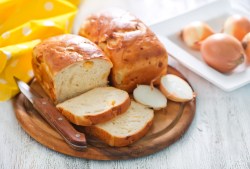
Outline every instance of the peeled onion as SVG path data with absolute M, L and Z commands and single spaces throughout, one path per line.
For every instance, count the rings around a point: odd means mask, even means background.
M 201 53 L 204 60 L 208 65 L 219 71 L 223 73 L 228 73 L 232 71 L 239 65 L 244 62 L 245 59 L 244 50 L 241 44 L 237 39 L 232 36 L 225 34 L 221 33 L 217 33 L 217 34 L 212 35 L 203 41 L 201 45 Z
M 232 16 L 228 17 L 224 24 L 223 31 L 223 33 L 225 33 L 233 36 L 239 40 L 241 41 L 245 35 L 249 32 L 250 32 L 250 23 L 249 19 L 243 16 L 239 15 L 234 15 Z
M 160 89 L 165 96 L 169 99 L 173 101 L 180 102 L 185 102 L 193 99 L 194 95 L 192 89 L 188 83 L 179 77 L 175 75 L 171 74 L 167 74 L 167 75 L 162 76 L 160 84 Z
M 203 22 L 199 21 L 194 21 L 196 22 L 193 22 L 184 27 L 181 32 L 181 37 L 185 44 L 189 47 L 196 50 L 200 50 L 200 42 L 207 38 L 209 36 L 213 34 L 214 33 L 212 29 L 210 26 Z
M 134 89 L 133 93 L 134 99 L 138 102 L 145 105 L 150 107 L 156 110 L 163 108 L 167 106 L 167 100 L 165 96 L 156 88 L 148 85 L 139 85 Z
M 250 65 L 250 32 L 244 36 L 242 43 L 243 47 L 245 51 L 247 64 Z

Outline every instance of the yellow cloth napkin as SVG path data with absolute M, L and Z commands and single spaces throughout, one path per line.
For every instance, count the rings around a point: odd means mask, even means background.
M 0 101 L 8 100 L 18 93 L 18 89 L 14 81 L 13 76 L 15 76 L 26 82 L 30 81 L 33 77 L 33 73 L 31 63 L 32 51 L 33 47 L 43 39 L 52 36 L 66 33 L 70 33 L 72 26 L 74 17 L 77 11 L 76 5 L 80 2 L 77 0 L 6 0 L 1 0 L 0 3 Z

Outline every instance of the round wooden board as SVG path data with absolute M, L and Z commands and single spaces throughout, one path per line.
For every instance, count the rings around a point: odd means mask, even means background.
M 23 94 L 19 94 L 14 100 L 13 103 L 17 119 L 22 127 L 30 136 L 43 145 L 55 151 L 72 156 L 77 157 L 96 160 L 117 160 L 135 158 L 144 156 L 152 154 L 157 152 L 168 146 L 178 140 L 184 133 L 192 122 L 195 112 L 196 104 L 195 99 L 189 102 L 185 103 L 181 103 L 173 102 L 168 100 L 168 104 L 167 108 L 159 111 L 155 111 L 154 123 L 147 135 L 135 143 L 125 147 L 119 147 L 117 148 L 111 147 L 100 141 L 99 140 L 88 135 L 86 136 L 88 144 L 86 150 L 82 151 L 77 151 L 68 146 L 57 132 L 52 128 L 49 125 L 38 113 L 32 106 Z M 168 66 L 168 73 L 175 74 L 185 79 L 178 71 L 173 68 L 174 67 Z M 83 127 L 75 126 L 76 130 L 82 131 Z M 39 88 L 39 85 L 33 85 L 34 88 Z M 40 89 L 36 90 L 41 92 L 40 94 L 44 95 Z

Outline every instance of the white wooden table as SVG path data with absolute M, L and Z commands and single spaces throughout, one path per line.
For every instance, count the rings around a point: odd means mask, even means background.
M 4 102 L 0 103 L 0 168 L 3 169 L 15 168 L 20 169 L 32 169 L 41 168 L 48 169 L 58 168 L 62 169 L 67 168 L 96 169 L 127 168 L 150 169 L 155 168 L 186 169 L 196 169 L 207 168 L 220 169 L 227 168 L 238 169 L 250 168 L 250 85 L 247 85 L 235 91 L 228 93 L 221 90 L 176 62 L 173 62 L 175 67 L 184 74 L 191 83 L 198 95 L 197 100 L 197 108 L 195 117 L 189 129 L 181 139 L 169 147 L 155 154 L 141 158 L 123 161 L 95 161 L 76 158 L 64 155 L 53 151 L 41 145 L 24 132 L 16 120 L 11 101 Z M 144 0 L 129 0 L 125 1 L 107 0 L 86 0 L 86 3 L 81 6 L 81 15 L 103 7 L 113 5 L 122 7 L 131 11 L 148 24 L 154 23 L 200 5 L 211 0 Z M 233 1 L 236 6 L 241 6 L 243 10 L 250 10 L 250 0 Z M 74 32 L 77 32 L 77 23 Z M 77 20 L 81 19 L 78 16 Z

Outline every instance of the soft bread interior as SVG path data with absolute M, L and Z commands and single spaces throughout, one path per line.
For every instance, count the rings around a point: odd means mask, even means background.
M 72 98 L 85 92 L 96 87 L 105 86 L 107 83 L 108 76 L 110 72 L 110 70 L 112 66 L 107 60 L 101 59 L 93 59 L 89 60 L 86 60 L 82 62 L 77 62 L 67 67 L 61 71 L 57 73 L 54 79 L 55 90 L 57 98 L 59 103 L 66 100 L 70 98 Z
M 124 137 L 129 136 L 135 134 L 140 131 L 153 119 L 154 115 L 154 114 L 153 110 L 141 104 L 132 101 L 130 106 L 128 110 L 124 113 L 114 118 L 107 122 L 98 124 L 97 123 L 96 127 L 100 128 L 110 134 L 117 137 Z
M 69 112 L 75 116 L 79 116 L 79 117 L 87 115 L 94 115 L 106 112 L 114 107 L 120 105 L 125 102 L 125 100 L 129 97 L 127 92 L 124 91 L 113 87 L 100 87 L 91 90 L 83 94 L 68 100 L 64 102 L 57 105 L 57 108 L 63 109 L 65 111 Z

